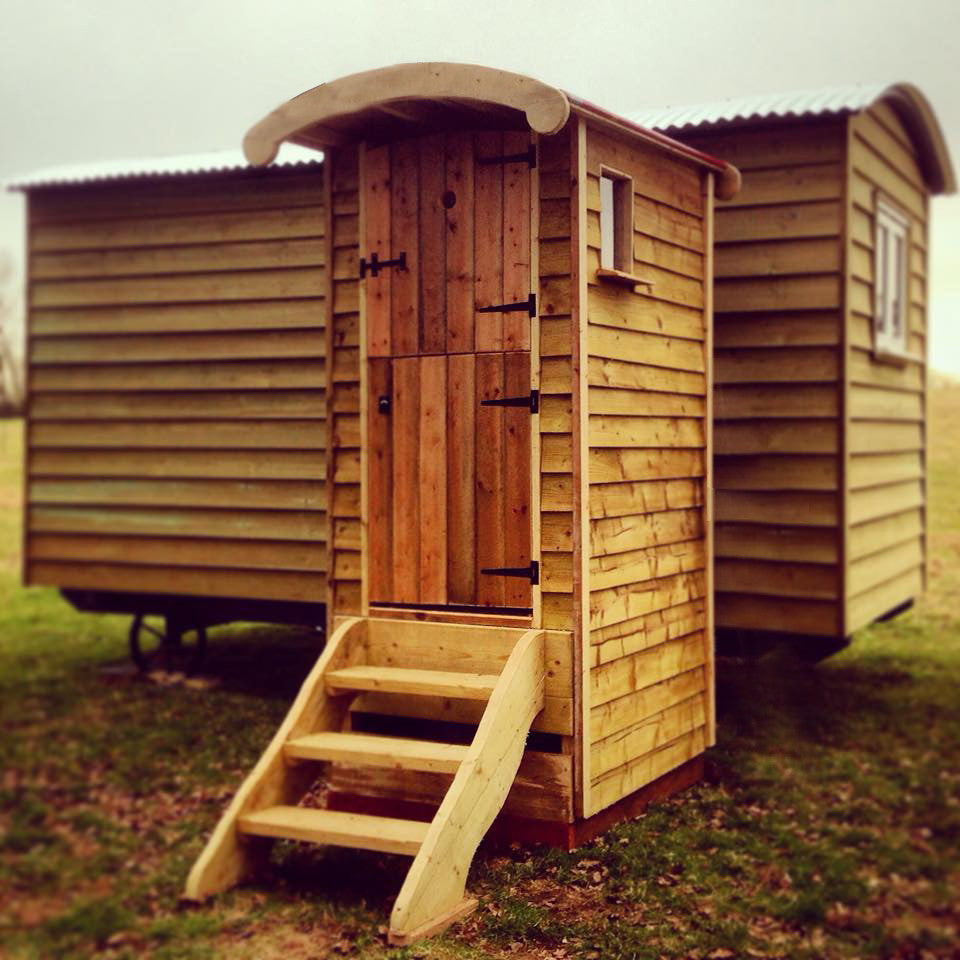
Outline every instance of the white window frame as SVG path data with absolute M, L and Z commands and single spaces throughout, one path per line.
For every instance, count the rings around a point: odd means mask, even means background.
M 602 165 L 600 172 L 600 266 L 602 270 L 615 271 L 632 275 L 634 266 L 633 253 L 633 182 L 631 177 L 611 168 Z
M 881 356 L 904 357 L 908 354 L 909 322 L 909 284 L 910 218 L 879 193 L 875 201 L 874 246 L 874 298 L 873 321 L 875 353 Z

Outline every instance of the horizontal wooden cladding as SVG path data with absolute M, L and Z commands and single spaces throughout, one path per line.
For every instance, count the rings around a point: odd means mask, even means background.
M 848 448 L 852 455 L 922 450 L 924 446 L 924 425 L 919 422 L 902 422 L 853 420 L 848 429 Z
M 845 120 L 839 119 L 806 121 L 802 124 L 790 123 L 776 123 L 748 130 L 740 129 L 728 132 L 696 134 L 687 139 L 694 145 L 724 158 L 746 172 L 766 168 L 788 168 L 811 164 L 838 163 L 842 161 L 845 147 Z
M 805 564 L 791 559 L 783 562 L 772 562 L 768 559 L 758 560 L 736 560 L 728 558 L 717 558 L 715 570 L 715 588 L 718 592 L 819 599 L 834 599 L 838 596 L 840 588 L 836 564 Z
M 600 285 L 590 287 L 588 293 L 588 311 L 589 323 L 597 326 L 692 340 L 703 341 L 705 334 L 703 314 L 701 309 L 668 302 L 645 295 L 628 295 L 620 288 L 611 288 Z M 690 349 L 681 344 L 677 349 Z
M 714 426 L 714 448 L 717 455 L 732 454 L 820 454 L 835 453 L 838 448 L 838 425 L 836 420 L 831 418 L 811 419 L 783 419 L 764 418 L 760 419 L 717 421 Z
M 921 567 L 909 570 L 848 599 L 847 606 L 847 631 L 853 632 L 920 595 L 923 590 L 923 573 Z
M 251 456 L 249 450 L 218 450 L 214 457 L 205 449 L 152 449 L 140 450 L 52 449 L 36 448 L 31 451 L 29 470 L 31 477 L 93 476 L 99 478 L 121 477 L 194 478 L 224 478 L 238 480 L 309 480 L 323 482 L 326 472 L 324 451 L 320 449 L 299 451 L 271 451 L 268 456 Z M 359 466 L 354 480 L 359 480 Z
M 618 586 L 591 591 L 589 625 L 591 630 L 627 621 L 651 612 L 704 597 L 706 580 L 701 570 L 671 575 L 662 579 L 628 583 Z
M 760 277 L 779 277 L 839 273 L 841 266 L 841 245 L 838 238 L 826 237 L 729 243 L 722 243 L 717 246 L 715 260 L 715 277 L 727 281 L 733 278 Z
M 35 223 L 31 228 L 30 249 L 32 253 L 56 251 L 99 250 L 233 242 L 305 237 L 322 237 L 324 230 L 324 207 L 320 204 L 286 209 L 192 213 L 141 218 L 126 217 L 65 223 Z
M 704 234 L 703 221 L 699 215 L 688 213 L 668 205 L 635 193 L 634 206 L 635 252 L 638 246 L 643 249 L 646 242 L 644 236 L 667 242 L 695 253 L 702 253 L 704 246 Z
M 721 245 L 734 242 L 795 239 L 817 237 L 840 237 L 843 219 L 842 207 L 839 201 L 830 201 L 760 207 L 732 208 L 718 207 L 716 213 L 715 241 Z
M 620 554 L 665 544 L 699 539 L 703 533 L 702 510 L 696 508 L 591 520 L 590 525 L 590 542 L 591 556 L 601 556 Z
M 31 338 L 146 334 L 199 333 L 226 331 L 264 330 L 305 327 L 322 329 L 325 321 L 322 297 L 314 296 L 300 299 L 153 305 L 31 310 Z
M 870 520 L 903 512 L 923 505 L 925 501 L 924 494 L 924 484 L 922 478 L 902 482 L 852 491 L 849 496 L 848 523 L 855 525 Z
M 176 393 L 119 392 L 35 393 L 31 400 L 30 414 L 33 421 L 152 420 L 174 417 L 179 419 L 284 420 L 324 419 L 326 415 L 325 395 L 323 390 L 280 390 L 245 393 L 237 391 Z
M 862 454 L 850 458 L 847 471 L 849 487 L 854 490 L 878 486 L 882 486 L 903 481 L 921 479 L 924 474 L 923 453 L 919 450 L 898 453 Z
M 806 634 L 814 636 L 835 636 L 839 628 L 839 608 L 838 601 L 774 597 L 716 592 L 716 624 L 718 628 L 740 629 L 792 634 Z
M 153 364 L 91 364 L 75 366 L 33 366 L 30 373 L 30 385 L 32 393 L 84 391 L 168 391 L 227 390 L 260 391 L 303 388 L 323 388 L 327 382 L 325 360 L 261 360 L 211 362 L 207 361 Z
M 794 418 L 798 419 L 821 418 L 836 418 L 839 408 L 839 388 L 835 385 L 805 384 L 783 384 L 771 385 L 742 383 L 744 384 L 723 384 L 715 389 L 714 406 L 714 416 L 717 421 L 739 420 L 751 418 L 764 419 Z
M 923 390 L 923 368 L 920 358 L 909 358 L 902 364 L 892 364 L 875 359 L 870 352 L 855 348 L 850 351 L 849 372 L 851 383 L 911 392 L 919 392 Z
M 587 348 L 590 356 L 618 361 L 626 361 L 671 369 L 701 373 L 705 368 L 704 347 L 700 341 L 690 341 L 668 336 L 615 329 L 589 324 L 587 336 Z
M 692 541 L 673 543 L 615 554 L 591 557 L 589 566 L 591 590 L 598 591 L 655 580 L 662 580 L 672 575 L 702 570 L 705 566 L 705 550 L 702 541 Z
M 686 734 L 653 752 L 645 754 L 602 776 L 592 780 L 590 797 L 593 810 L 600 810 L 627 796 L 704 752 L 706 748 L 706 727 L 700 727 Z
M 47 422 L 31 423 L 29 430 L 30 448 L 78 448 L 82 447 L 119 448 L 168 448 L 187 447 L 198 448 L 318 450 L 326 447 L 326 427 L 322 420 L 226 421 L 154 421 L 145 422 L 90 421 L 85 423 L 65 422 Z M 358 425 L 352 431 L 358 435 Z
M 704 665 L 707 659 L 707 640 L 704 631 L 696 631 L 684 636 L 674 638 L 637 653 L 594 668 L 590 672 L 590 702 L 593 709 Z
M 32 343 L 30 353 L 31 364 L 40 365 L 139 363 L 189 360 L 198 361 L 259 358 L 266 359 L 289 358 L 299 360 L 316 359 L 324 357 L 324 340 L 322 330 L 311 332 L 306 330 L 188 334 L 183 333 L 147 336 L 118 336 L 45 338 Z
M 923 536 L 924 530 L 923 514 L 921 508 L 909 508 L 902 512 L 852 526 L 848 532 L 850 558 L 856 560 L 887 549 L 891 547 Z
M 37 533 L 30 538 L 29 556 L 32 561 L 45 561 L 125 565 L 269 570 L 323 573 L 326 569 L 326 548 L 323 542 L 296 542 L 190 538 L 55 534 Z
M 851 163 L 855 171 L 884 192 L 896 198 L 897 202 L 914 216 L 922 220 L 926 218 L 926 208 L 927 194 L 925 188 L 914 183 L 870 141 L 869 134 L 861 131 L 855 118 L 853 124 L 855 139 L 851 155 Z
M 599 194 L 598 177 L 601 165 L 605 164 L 633 179 L 634 191 L 644 197 L 697 216 L 702 215 L 703 201 L 700 169 L 693 164 L 668 158 L 659 147 L 619 139 L 595 128 L 590 128 L 587 135 L 586 158 L 588 173 L 587 205 L 589 209 L 599 209 Z
M 573 822 L 573 783 L 572 756 L 526 751 L 503 807 L 503 813 L 512 816 L 561 822 Z M 330 777 L 330 788 L 355 795 L 391 799 L 434 805 L 442 801 L 451 783 L 452 775 L 398 769 L 333 765 Z
M 588 454 L 589 484 L 596 484 L 643 481 L 656 479 L 703 477 L 705 470 L 703 450 L 693 449 L 591 449 Z
M 28 504 L 45 504 L 99 506 L 165 506 L 238 509 L 305 510 L 324 510 L 328 507 L 325 483 L 294 480 L 244 480 L 202 479 L 179 480 L 167 479 L 58 479 L 32 479 L 28 485 Z
M 594 742 L 591 749 L 591 774 L 598 778 L 618 768 L 628 767 L 636 758 L 647 755 L 704 725 L 706 720 L 706 710 L 705 697 L 700 693 L 674 704 L 657 713 L 642 719 L 628 727 L 600 741 Z
M 714 466 L 714 487 L 719 490 L 759 491 L 794 490 L 823 491 L 838 489 L 838 472 L 837 457 L 830 455 L 761 455 L 734 455 L 716 456 Z
M 123 218 L 137 219 L 179 213 L 246 211 L 303 206 L 315 206 L 323 200 L 323 171 L 319 166 L 310 170 L 294 170 L 274 167 L 230 172 L 220 171 L 194 174 L 186 177 L 92 183 L 31 191 L 30 200 L 31 218 L 36 224 Z
M 855 419 L 889 420 L 894 421 L 922 421 L 924 417 L 923 395 L 887 390 L 882 388 L 852 385 L 849 395 L 849 415 Z
M 326 579 L 324 573 L 299 573 L 288 571 L 266 571 L 219 570 L 197 567 L 114 565 L 102 563 L 77 563 L 42 561 L 30 561 L 27 567 L 28 583 L 77 589 L 145 592 L 208 597 L 224 597 L 322 603 L 325 599 Z
M 637 298 L 648 297 L 659 302 L 663 302 L 698 310 L 702 310 L 704 302 L 704 286 L 702 277 L 695 279 L 689 276 L 673 272 L 657 264 L 635 260 L 633 271 L 644 283 L 638 290 L 630 295 Z M 595 289 L 602 281 L 596 280 L 596 272 L 601 267 L 599 247 L 590 246 L 587 251 L 587 273 L 591 283 L 591 289 Z
M 35 253 L 30 257 L 30 275 L 32 281 L 138 276 L 142 278 L 160 275 L 229 271 L 263 270 L 296 267 L 315 267 L 324 265 L 326 245 L 322 237 L 253 242 L 204 244 L 186 244 L 176 247 L 153 247 L 90 251 Z
M 766 383 L 837 382 L 839 374 L 839 358 L 837 349 L 825 347 L 798 347 L 787 349 L 776 347 L 760 348 L 717 349 L 714 358 L 714 370 L 717 386 L 733 383 Z
M 838 554 L 836 533 L 834 527 L 812 528 L 726 522 L 717 524 L 715 532 L 715 551 L 717 558 L 731 558 L 774 560 L 791 560 L 799 562 L 828 564 L 837 562 Z
M 767 311 L 761 314 L 752 313 L 740 314 L 727 313 L 715 317 L 714 343 L 716 348 L 837 346 L 842 328 L 841 314 L 837 311 L 794 310 L 789 309 L 782 312 Z
M 676 394 L 598 387 L 589 387 L 588 407 L 591 414 L 647 416 L 701 417 L 705 414 L 706 404 L 705 398 L 686 394 Z
M 715 496 L 715 517 L 718 522 L 761 523 L 776 525 L 819 526 L 835 526 L 838 521 L 837 497 L 832 493 L 784 491 L 750 491 L 718 490 Z
M 316 511 L 301 511 L 137 508 L 128 507 L 52 506 L 31 506 L 28 511 L 28 529 L 31 534 L 44 533 L 186 537 L 323 542 L 327 534 L 326 514 Z
M 718 313 L 733 312 L 761 312 L 786 310 L 799 304 L 814 310 L 836 309 L 840 306 L 842 281 L 840 274 L 827 274 L 804 276 L 776 277 L 756 276 L 722 279 L 718 277 L 714 285 L 715 299 L 715 309 Z
M 924 560 L 923 541 L 919 535 L 911 539 L 894 545 L 853 561 L 848 575 L 847 588 L 848 596 L 854 596 L 870 589 L 877 585 L 903 575 L 923 566 Z
M 323 267 L 309 266 L 239 272 L 231 271 L 163 276 L 46 281 L 34 279 L 30 286 L 31 305 L 35 308 L 56 308 L 154 303 L 210 302 L 311 297 L 323 297 L 325 290 L 325 271 Z
M 591 518 L 613 517 L 639 513 L 649 513 L 701 506 L 703 501 L 702 482 L 697 479 L 685 479 L 640 481 L 619 483 L 591 484 L 589 491 L 589 509 Z
M 825 163 L 800 164 L 762 169 L 744 168 L 742 188 L 732 199 L 724 204 L 725 208 L 765 205 L 835 199 L 841 198 L 843 190 L 843 169 L 840 163 L 829 161 Z
M 591 447 L 602 448 L 653 447 L 658 448 L 705 447 L 705 430 L 702 418 L 654 417 L 598 415 L 589 415 L 589 442 Z
M 667 369 L 642 362 L 627 362 L 616 359 L 605 359 L 592 355 L 588 362 L 588 383 L 590 387 L 601 386 L 639 391 L 646 391 L 691 394 L 701 397 L 705 395 L 706 381 L 704 373 Z
M 685 602 L 657 610 L 621 622 L 590 630 L 590 658 L 592 666 L 600 666 L 641 651 L 675 638 L 685 636 L 704 629 L 706 625 L 706 599 L 696 598 Z

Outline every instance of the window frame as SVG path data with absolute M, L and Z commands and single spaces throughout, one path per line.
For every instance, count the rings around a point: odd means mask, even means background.
M 632 276 L 634 268 L 633 244 L 634 240 L 634 194 L 632 177 L 606 165 L 601 165 L 599 177 L 600 201 L 600 267 L 602 271 Z M 612 182 L 610 193 L 610 219 L 609 228 L 605 230 L 604 179 Z
M 875 359 L 902 361 L 909 357 L 910 294 L 910 241 L 911 217 L 889 197 L 877 190 L 874 200 L 873 298 L 872 327 Z M 901 252 L 898 257 L 898 240 Z

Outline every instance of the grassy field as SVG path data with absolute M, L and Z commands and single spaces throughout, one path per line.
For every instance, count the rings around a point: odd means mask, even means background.
M 329 957 L 462 958 L 856 957 L 917 958 L 960 956 L 960 428 L 960 386 L 935 391 L 931 488 L 933 580 L 930 593 L 913 612 L 859 634 L 851 648 L 815 667 L 774 655 L 752 664 L 720 664 L 720 745 L 710 753 L 709 781 L 572 854 L 519 849 L 479 856 L 469 884 L 483 902 L 474 918 L 444 938 L 401 951 L 383 945 L 384 924 L 408 860 L 280 845 L 261 885 L 231 892 L 203 908 L 187 907 L 177 899 L 188 869 L 223 806 L 276 727 L 317 651 L 314 637 L 288 630 L 222 629 L 212 638 L 209 670 L 220 682 L 214 690 L 156 686 L 103 673 L 103 666 L 125 658 L 125 620 L 72 613 L 54 592 L 17 586 L 17 432 L 10 423 L 0 428 L 0 957 L 215 958 L 300 959 Z

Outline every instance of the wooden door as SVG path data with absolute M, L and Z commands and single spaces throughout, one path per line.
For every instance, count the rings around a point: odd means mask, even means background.
M 530 310 L 525 307 L 491 311 L 483 309 L 530 301 L 530 165 L 509 159 L 530 148 L 526 133 L 459 132 L 433 135 L 366 150 L 363 182 L 367 262 L 404 261 L 364 277 L 368 364 L 368 562 L 370 603 L 529 609 L 532 578 L 501 571 L 531 571 L 530 499 L 531 469 Z M 488 405 L 508 398 L 525 406 Z

